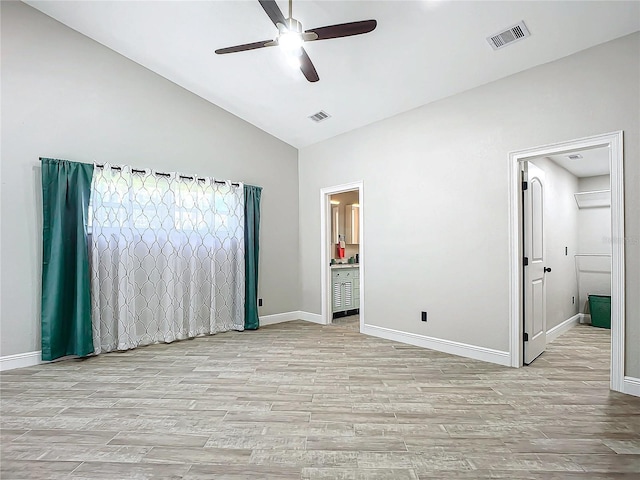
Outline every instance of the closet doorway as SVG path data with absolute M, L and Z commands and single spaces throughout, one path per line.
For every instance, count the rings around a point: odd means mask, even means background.
M 589 321 L 588 294 L 609 294 L 611 305 L 611 389 L 624 392 L 624 243 L 616 240 L 624 238 L 622 154 L 622 131 L 603 135 L 515 152 L 510 155 L 510 318 L 510 349 L 512 366 L 519 367 L 532 362 L 544 349 L 547 342 L 577 323 Z
M 323 323 L 337 325 L 362 333 L 364 322 L 364 261 L 363 182 L 355 182 L 321 189 L 321 239 L 322 313 Z
M 558 155 L 552 155 L 530 159 L 523 163 L 523 176 L 527 186 L 523 191 L 523 226 L 525 267 L 524 272 L 524 365 L 530 364 L 545 351 L 546 345 L 579 323 L 607 327 L 599 316 L 592 319 L 590 301 L 599 306 L 598 314 L 611 299 L 611 237 L 610 182 L 608 148 L 600 147 Z M 602 334 L 598 338 L 608 336 L 608 332 L 593 332 Z

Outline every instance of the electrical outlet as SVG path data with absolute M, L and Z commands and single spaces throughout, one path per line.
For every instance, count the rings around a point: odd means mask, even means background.
M 427 322 L 427 313 L 426 311 L 422 311 L 421 314 L 421 319 L 423 322 Z
M 262 298 L 259 298 L 258 301 L 258 305 L 259 307 L 263 306 L 263 302 Z

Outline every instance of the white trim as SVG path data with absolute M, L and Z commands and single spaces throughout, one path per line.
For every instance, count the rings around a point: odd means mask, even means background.
M 360 260 L 359 264 L 360 278 L 360 301 L 359 308 L 360 332 L 364 331 L 365 311 L 365 262 L 364 258 L 365 234 L 364 211 L 365 206 L 363 180 L 334 186 L 322 188 L 320 192 L 321 222 L 320 226 L 321 266 L 321 321 L 316 323 L 330 324 L 332 311 L 331 304 L 331 278 L 329 262 L 331 244 L 330 222 L 331 214 L 330 195 L 350 191 L 357 190 L 359 195 L 359 246 Z
M 624 289 L 625 285 L 624 268 L 624 198 L 623 159 L 623 131 L 611 133 L 512 152 L 509 155 L 509 286 L 509 334 L 511 366 L 516 367 L 522 366 L 522 259 L 520 223 L 522 214 L 520 204 L 520 174 L 521 162 L 534 158 L 567 153 L 584 149 L 603 147 L 609 147 L 611 195 L 612 282 L 611 339 L 611 390 L 624 391 L 625 309 Z
M 42 363 L 41 356 L 41 351 L 32 351 L 34 352 L 29 352 L 11 355 L 0 357 L 0 371 L 4 371 L 38 365 L 38 364 Z
M 610 147 L 610 178 L 611 200 L 611 237 L 612 241 L 611 310 L 611 390 L 624 391 L 625 352 L 625 330 L 626 326 L 625 309 L 625 264 L 624 241 L 625 237 L 624 220 L 624 186 L 623 163 L 623 133 L 620 131 L 615 134 L 611 134 Z
M 547 343 L 551 343 L 559 336 L 570 329 L 574 326 L 582 322 L 583 314 L 579 313 L 575 315 L 557 325 L 546 332 L 546 337 Z
M 260 327 L 279 323 L 296 320 L 300 320 L 300 312 L 294 311 L 291 312 L 287 312 L 281 313 L 262 316 L 259 317 L 259 325 Z
M 622 392 L 626 394 L 632 395 L 640 397 L 640 378 L 625 376 L 623 382 L 623 388 Z
M 496 350 L 488 348 L 432 337 L 371 325 L 364 325 L 364 329 L 362 333 L 372 336 L 429 349 L 473 359 L 497 364 L 505 366 L 510 366 L 510 356 L 509 352 Z
M 287 312 L 263 316 L 259 317 L 259 324 L 261 327 L 290 321 L 301 320 L 316 323 L 323 324 L 321 315 L 302 311 L 290 311 L 292 312 Z
M 301 311 L 297 312 L 300 320 L 304 320 L 305 321 L 319 324 L 323 325 L 327 324 L 323 321 L 323 319 L 322 315 L 318 314 L 311 313 L 309 312 L 308 312 Z

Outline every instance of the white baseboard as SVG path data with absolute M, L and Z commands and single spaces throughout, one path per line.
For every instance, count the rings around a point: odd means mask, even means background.
M 5 371 L 37 365 L 41 363 L 41 351 L 32 351 L 34 352 L 29 352 L 11 355 L 0 357 L 0 371 Z
M 412 333 L 399 331 L 377 326 L 365 324 L 363 333 L 369 335 L 442 352 L 506 366 L 510 366 L 510 356 L 509 352 L 496 350 L 433 337 L 430 337 Z
M 322 315 L 318 314 L 309 313 L 309 312 L 300 311 L 296 313 L 298 313 L 301 320 L 303 320 L 314 323 L 325 325 L 325 323 L 323 320 Z
M 570 329 L 574 326 L 582 322 L 582 317 L 584 314 L 579 313 L 562 322 L 556 326 L 552 328 L 547 331 L 546 336 L 547 343 L 551 343 L 559 336 L 563 333 Z
M 259 322 L 260 326 L 270 325 L 295 320 L 302 320 L 320 324 L 324 324 L 321 314 L 314 314 L 302 311 L 291 311 L 282 313 L 263 316 L 259 317 Z
M 259 325 L 262 326 L 270 325 L 300 319 L 298 312 L 294 311 L 292 312 L 288 312 L 269 315 L 261 316 L 259 318 Z
M 623 393 L 640 397 L 640 378 L 625 376 L 623 384 Z

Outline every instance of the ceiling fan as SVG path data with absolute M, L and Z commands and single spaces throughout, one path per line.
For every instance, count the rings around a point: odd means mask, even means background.
M 317 82 L 319 77 L 313 64 L 303 47 L 304 42 L 344 37 L 362 34 L 373 31 L 377 25 L 377 20 L 366 20 L 326 26 L 303 31 L 301 22 L 292 17 L 292 0 L 289 0 L 289 15 L 286 20 L 275 0 L 258 0 L 262 7 L 279 31 L 275 39 L 234 46 L 216 50 L 215 54 L 224 54 L 250 50 L 266 47 L 279 46 L 287 53 L 289 57 L 298 60 L 302 72 L 309 82 Z

